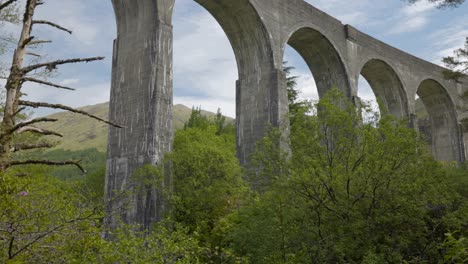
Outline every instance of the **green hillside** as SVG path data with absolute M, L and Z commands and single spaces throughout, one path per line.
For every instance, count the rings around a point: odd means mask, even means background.
M 74 151 L 95 148 L 102 152 L 106 152 L 107 142 L 107 124 L 102 123 L 88 117 L 68 112 L 58 112 L 47 117 L 59 119 L 59 122 L 43 124 L 41 127 L 55 131 L 57 131 L 65 136 L 62 138 L 51 137 L 50 139 L 58 142 L 58 144 L 55 149 L 69 150 Z M 173 112 L 173 120 L 175 129 L 181 129 L 190 116 L 191 114 L 191 108 L 181 105 L 175 105 Z M 101 118 L 108 119 L 108 102 L 95 105 L 79 108 Z M 206 111 L 202 111 L 202 113 L 208 116 L 214 116 L 214 113 Z M 229 121 L 234 119 L 228 118 Z

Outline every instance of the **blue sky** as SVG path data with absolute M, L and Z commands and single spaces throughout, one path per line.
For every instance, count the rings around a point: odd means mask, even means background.
M 76 92 L 62 91 L 30 84 L 26 89 L 29 99 L 70 105 L 76 107 L 109 101 L 112 46 L 112 42 L 116 35 L 114 15 L 110 0 L 45 0 L 46 4 L 40 7 L 37 13 L 37 19 L 47 19 L 61 24 L 73 30 L 74 34 L 70 36 L 64 33 L 44 27 L 38 26 L 34 34 L 41 38 L 53 39 L 53 43 L 38 51 L 50 59 L 103 55 L 107 57 L 105 61 L 91 64 L 76 65 L 61 67 L 55 81 L 77 88 Z M 457 9 L 438 10 L 434 5 L 424 1 L 415 5 L 407 5 L 401 0 L 308 0 L 309 3 L 341 20 L 345 24 L 351 24 L 362 31 L 406 52 L 438 64 L 443 56 L 450 55 L 452 50 L 461 47 L 468 32 L 468 3 Z M 237 67 L 232 49 L 223 31 L 209 13 L 192 0 L 176 0 L 174 20 L 174 102 L 190 106 L 200 106 L 205 110 L 216 111 L 219 106 L 226 115 L 235 116 L 235 82 L 237 78 Z M 316 99 L 316 90 L 312 75 L 299 55 L 289 48 L 284 58 L 297 68 L 294 73 L 299 76 L 299 84 L 303 98 Z M 363 80 L 360 84 L 360 96 L 366 99 L 372 99 L 373 94 Z M 39 114 L 50 113 L 46 110 L 40 110 Z M 15 29 L 9 25 L 8 30 Z

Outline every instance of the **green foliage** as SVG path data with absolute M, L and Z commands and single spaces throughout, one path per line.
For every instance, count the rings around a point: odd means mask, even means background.
M 189 119 L 186 123 L 185 122 L 184 129 L 197 127 L 198 128 L 203 129 L 207 129 L 210 125 L 210 121 L 207 116 L 203 115 L 202 112 L 201 108 L 197 107 L 199 108 L 192 108 L 192 109 L 191 115 Z
M 223 226 L 225 222 L 224 217 L 240 206 L 243 197 L 247 189 L 241 177 L 241 170 L 236 157 L 235 138 L 234 131 L 226 128 L 219 112 L 216 119 L 212 121 L 201 115 L 199 109 L 194 109 L 192 115 L 184 130 L 177 131 L 175 135 L 174 150 L 171 159 L 173 166 L 173 178 L 174 194 L 172 198 L 174 220 L 189 228 L 192 233 L 197 235 L 204 246 L 208 248 L 205 254 L 205 259 L 220 259 L 227 258 L 228 253 L 223 250 Z
M 99 249 L 101 253 L 98 258 L 92 260 L 93 263 L 150 263 L 201 263 L 198 257 L 202 248 L 198 245 L 198 241 L 189 235 L 184 228 L 168 228 L 161 224 L 155 226 L 150 234 L 145 234 L 136 232 L 131 229 L 121 230 L 117 230 L 114 242 L 100 241 L 104 244 L 99 245 Z
M 86 199 L 79 193 L 80 186 L 66 183 L 45 175 L 40 169 L 28 168 L 31 176 L 19 177 L 20 172 L 11 170 L 6 174 L 0 175 L 0 262 L 4 263 L 9 260 L 14 260 L 18 263 L 45 263 L 51 261 L 48 257 L 61 255 L 60 249 L 61 245 L 67 243 L 71 237 L 76 238 L 83 236 L 87 227 L 97 224 L 102 215 L 97 207 L 90 205 Z
M 444 259 L 445 263 L 468 263 L 468 240 L 464 237 L 457 238 L 455 233 L 446 233 L 446 239 L 443 244 L 443 250 L 445 251 L 444 255 Z
M 106 168 L 105 165 L 102 165 L 92 172 L 88 172 L 84 177 L 83 188 L 84 192 L 83 194 L 91 200 L 98 204 L 102 203 L 103 197 L 104 197 L 105 181 Z
M 444 72 L 445 78 L 450 79 L 458 80 L 464 76 L 468 73 L 468 36 L 465 41 L 464 47 L 456 50 L 454 52 L 454 56 L 443 57 L 443 61 L 444 63 L 450 70 Z
M 459 263 L 466 262 L 468 229 L 468 182 L 466 168 L 435 162 L 418 134 L 407 127 L 407 122 L 398 120 L 384 114 L 378 122 L 363 123 L 361 112 L 372 112 L 368 105 L 358 109 L 335 88 L 313 107 L 305 103 L 292 108 L 291 141 L 292 154 L 279 152 L 280 131 L 274 130 L 258 144 L 253 166 L 248 172 L 241 169 L 236 158 L 235 129 L 219 112 L 214 118 L 206 118 L 200 109 L 194 109 L 183 130 L 176 131 L 173 153 L 169 154 L 164 167 L 145 166 L 136 172 L 133 179 L 145 187 L 162 184 L 172 172 L 172 187 L 165 194 L 172 206 L 169 219 L 144 232 L 134 226 L 125 226 L 110 233 L 112 239 L 104 239 L 103 214 L 104 167 L 105 155 L 97 150 L 66 151 L 58 150 L 39 154 L 54 159 L 81 159 L 89 174 L 76 174 L 76 168 L 51 169 L 41 166 L 19 167 L 0 177 L 0 262 L 15 263 Z M 254 186 L 252 191 L 243 179 L 243 175 Z M 292 104 L 298 96 L 291 95 Z
M 295 67 L 287 66 L 287 62 L 283 62 L 283 70 L 286 76 L 287 82 L 288 103 L 289 107 L 289 116 L 290 124 L 293 125 L 296 121 L 296 117 L 309 110 L 311 106 L 310 102 L 303 100 L 299 100 L 299 96 L 300 92 L 297 88 L 297 76 L 291 76 L 291 72 Z
M 445 234 L 448 230 L 466 230 L 467 200 L 454 190 L 452 180 L 443 166 L 432 160 L 427 148 L 412 129 L 408 129 L 405 121 L 399 121 L 384 115 L 376 126 L 362 123 L 361 112 L 367 109 L 357 110 L 337 89 L 330 91 L 316 106 L 317 116 L 299 115 L 291 128 L 292 158 L 275 154 L 279 151 L 273 149 L 280 133 L 274 132 L 260 144 L 257 158 L 262 169 L 255 174 L 268 178 L 260 193 L 232 217 L 234 224 L 229 232 L 232 245 L 236 253 L 247 257 L 253 263 L 403 263 L 436 263 L 442 259 L 439 249 L 445 239 Z M 462 181 L 467 182 L 466 172 Z
M 113 240 L 106 240 L 102 237 L 103 229 L 102 223 L 103 213 L 102 202 L 91 199 L 93 190 L 89 190 L 89 185 L 62 181 L 46 175 L 47 167 L 24 167 L 0 176 L 0 263 L 162 263 L 197 263 L 202 250 L 196 237 L 188 233 L 187 229 L 179 224 L 171 225 L 164 223 L 155 226 L 150 234 L 133 231 L 139 229 L 129 226 L 112 232 Z M 29 176 L 18 177 L 18 173 L 29 172 Z
M 113 240 L 106 240 L 101 237 L 99 228 L 90 228 L 90 232 L 86 235 L 62 245 L 59 249 L 64 253 L 53 259 L 53 263 L 101 263 L 105 264 L 120 263 L 181 263 L 200 263 L 198 257 L 199 253 L 202 249 L 198 246 L 198 241 L 192 237 L 188 235 L 185 229 L 181 227 L 173 228 L 162 223 L 154 226 L 153 231 L 146 233 L 135 231 L 139 228 L 129 226 L 113 231 Z
M 85 179 L 87 176 L 92 175 L 102 170 L 105 166 L 106 158 L 106 154 L 95 149 L 87 149 L 74 151 L 59 149 L 55 149 L 53 150 L 36 154 L 51 160 L 77 160 L 81 161 L 80 163 L 86 171 L 85 175 L 75 167 L 71 166 L 51 168 L 51 175 L 59 179 L 69 181 L 79 181 Z

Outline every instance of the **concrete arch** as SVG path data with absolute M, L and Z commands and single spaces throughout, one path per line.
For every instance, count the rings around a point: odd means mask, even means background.
M 456 110 L 453 98 L 467 90 L 466 85 L 449 91 L 442 86 L 449 84 L 441 79 L 442 68 L 414 57 L 373 38 L 311 6 L 302 0 L 193 0 L 203 6 L 220 24 L 227 36 L 235 53 L 239 75 L 236 85 L 236 115 L 238 156 L 241 164 L 248 165 L 250 156 L 255 150 L 256 143 L 262 138 L 271 126 L 279 128 L 286 138 L 289 128 L 286 80 L 282 67 L 285 46 L 288 42 L 304 59 L 313 73 L 321 96 L 329 89 L 336 86 L 352 99 L 356 94 L 357 77 L 361 71 L 373 85 L 376 95 L 384 100 L 391 113 L 397 116 L 403 116 L 414 109 L 414 97 L 407 98 L 409 92 L 412 97 L 418 84 L 417 92 L 429 111 L 433 131 L 432 144 L 434 155 L 438 160 L 453 161 L 463 161 L 463 133 L 458 124 L 457 109 L 461 117 L 467 108 L 466 100 L 458 102 Z M 110 227 L 116 227 L 120 222 L 140 224 L 144 230 L 163 218 L 167 204 L 157 183 L 149 185 L 131 178 L 136 169 L 148 164 L 155 165 L 160 164 L 165 153 L 172 150 L 173 133 L 172 120 L 173 81 L 172 70 L 172 53 L 173 41 L 172 16 L 175 0 L 112 0 L 116 16 L 118 34 L 114 44 L 112 72 L 112 82 L 109 119 L 122 125 L 123 129 L 109 128 L 109 135 L 106 183 L 107 211 L 118 212 L 119 216 L 113 214 L 107 215 L 106 224 Z M 135 190 L 125 203 L 116 195 L 123 190 Z M 382 58 L 368 61 L 363 58 Z
M 230 42 L 235 54 L 239 72 L 239 80 L 246 76 L 263 68 L 268 67 L 273 67 L 273 53 L 269 37 L 264 25 L 258 13 L 249 0 L 239 0 L 235 1 L 225 0 L 216 1 L 208 0 L 194 0 L 203 7 L 215 18 L 226 34 Z
M 368 59 L 363 65 L 360 71 L 360 73 L 367 81 L 371 87 L 375 95 L 383 105 L 388 113 L 398 118 L 405 118 L 409 117 L 408 95 L 399 76 L 392 66 L 391 66 L 386 62 L 380 59 Z
M 432 142 L 431 146 L 434 157 L 438 160 L 445 161 L 463 161 L 463 142 L 461 142 L 460 130 L 457 119 L 457 114 L 454 103 L 448 92 L 446 90 L 439 82 L 433 79 L 424 79 L 417 88 L 417 94 L 422 101 L 429 115 L 431 126 L 431 132 Z
M 248 163 L 250 154 L 255 150 L 255 143 L 264 136 L 269 126 L 278 127 L 288 127 L 287 117 L 288 113 L 286 83 L 284 73 L 275 65 L 271 38 L 258 12 L 250 0 L 220 0 L 216 1 L 208 0 L 195 0 L 215 18 L 226 34 L 234 51 L 238 67 L 239 79 L 236 85 L 236 104 L 237 142 L 238 158 L 242 164 Z
M 167 204 L 158 185 L 147 186 L 140 182 L 132 182 L 131 177 L 137 169 L 147 164 L 156 165 L 160 164 L 165 154 L 172 150 L 173 138 L 172 112 L 173 102 L 173 76 L 172 72 L 173 48 L 173 36 L 172 17 L 175 0 L 140 0 L 136 1 L 112 0 L 116 16 L 118 34 L 114 44 L 112 83 L 109 118 L 122 125 L 123 129 L 109 128 L 109 137 L 106 181 L 106 196 L 108 200 L 108 210 L 117 210 L 122 202 L 115 199 L 115 190 L 139 190 L 127 198 L 132 210 L 122 210 L 119 217 L 126 223 L 139 223 L 143 229 L 149 228 L 151 224 L 162 219 Z M 236 117 L 238 157 L 242 164 L 247 164 L 255 148 L 256 142 L 263 138 L 270 126 L 281 127 L 283 123 L 287 125 L 288 108 L 285 76 L 281 69 L 275 69 L 270 37 L 260 17 L 250 0 L 194 0 L 206 9 L 218 22 L 226 34 L 234 51 L 238 67 L 239 79 L 235 85 L 237 109 Z M 118 217 L 110 216 L 106 221 L 109 227 L 118 226 Z
M 351 97 L 350 85 L 346 68 L 341 55 L 336 47 L 326 35 L 310 26 L 305 24 L 298 25 L 292 30 L 283 46 L 283 57 L 286 44 L 288 44 L 299 53 L 306 63 L 311 71 L 317 86 L 319 97 L 321 97 L 330 89 L 336 87 L 341 90 L 343 90 L 348 97 Z

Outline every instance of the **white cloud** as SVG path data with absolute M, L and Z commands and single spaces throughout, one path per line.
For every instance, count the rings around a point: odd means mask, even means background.
M 308 74 L 300 74 L 297 76 L 299 76 L 297 80 L 297 85 L 298 89 L 301 93 L 299 94 L 299 98 L 303 100 L 318 100 L 319 98 L 318 92 L 315 80 L 312 75 Z
M 235 101 L 224 99 L 214 98 L 204 97 L 206 98 L 194 97 L 184 97 L 174 96 L 174 104 L 181 104 L 191 108 L 194 107 L 199 107 L 204 110 L 216 113 L 219 108 L 224 115 L 233 118 L 237 117 L 236 116 Z
M 30 97 L 40 101 L 46 101 L 77 106 L 108 101 L 109 97 L 111 59 L 112 55 L 112 42 L 115 37 L 115 22 L 111 1 L 81 0 L 47 0 L 38 13 L 38 18 L 48 19 L 71 28 L 74 32 L 72 36 L 43 26 L 37 27 L 35 33 L 38 38 L 50 38 L 55 42 L 40 50 L 54 58 L 80 57 L 102 55 L 107 57 L 106 63 L 88 64 L 81 66 L 62 67 L 56 82 L 78 88 L 77 92 L 59 91 L 55 89 L 35 86 L 26 89 Z M 235 82 L 237 78 L 237 66 L 231 46 L 223 31 L 211 15 L 192 0 L 176 0 L 174 19 L 174 82 L 175 102 L 202 107 L 215 112 L 219 106 L 229 116 L 235 116 Z M 441 30 L 431 34 L 427 26 L 432 16 L 441 12 L 433 12 L 435 5 L 424 2 L 414 5 L 407 5 L 402 1 L 374 0 L 307 0 L 307 1 L 342 21 L 364 29 L 367 34 L 372 32 L 388 41 L 384 32 L 392 32 L 393 43 L 402 41 L 398 38 L 398 34 L 423 30 L 430 36 L 430 42 L 424 43 L 427 39 L 415 39 L 398 47 L 404 49 L 411 46 L 420 48 L 422 44 L 430 47 L 424 58 L 440 60 L 441 56 L 450 55 L 453 49 L 461 46 L 464 39 L 468 34 L 468 22 L 465 17 L 458 23 L 438 20 L 437 24 Z M 298 87 L 302 91 L 301 98 L 308 99 L 317 98 L 317 89 L 308 68 L 297 55 L 287 58 L 298 69 L 294 74 L 299 76 Z M 360 97 L 368 98 L 368 92 Z
M 465 40 L 468 35 L 468 17 L 463 17 L 459 19 L 455 19 L 452 23 L 452 27 L 440 29 L 430 34 L 428 38 L 428 42 L 432 43 L 431 49 L 426 51 L 427 57 L 433 62 L 437 64 L 441 64 L 441 58 L 448 56 L 453 56 L 454 49 L 455 50 L 463 47 Z
M 417 16 L 409 18 L 408 18 L 404 20 L 405 21 L 399 23 L 391 29 L 388 33 L 391 34 L 396 34 L 407 33 L 419 30 L 423 28 L 428 22 L 428 18 L 427 18 L 423 16 Z
M 375 1 L 367 0 L 355 0 L 351 1 L 335 0 L 305 0 L 310 4 L 324 11 L 337 18 L 346 24 L 351 24 L 355 26 L 363 26 L 367 23 L 369 23 L 369 13 L 365 11 L 367 11 L 371 8 L 380 8 L 380 6 L 375 4 Z
M 25 98 L 26 100 L 62 104 L 73 107 L 79 107 L 88 105 L 92 105 L 108 101 L 109 100 L 110 88 L 109 83 L 106 82 L 89 85 L 79 82 L 74 82 L 75 91 L 63 90 L 32 83 L 28 84 L 23 90 L 27 95 Z M 38 109 L 34 111 L 36 116 L 44 115 L 59 111 L 60 110 L 46 109 Z
M 402 7 L 398 13 L 393 19 L 396 23 L 388 32 L 388 34 L 399 34 L 412 32 L 420 30 L 424 28 L 429 22 L 429 16 L 432 10 L 436 9 L 437 5 L 436 3 L 432 3 L 426 0 L 409 5 L 406 5 Z
M 65 79 L 61 81 L 60 84 L 63 85 L 73 85 L 79 83 L 79 79 Z
M 358 96 L 362 99 L 366 101 L 376 102 L 376 97 L 372 89 L 372 88 L 365 78 L 361 75 L 359 78 L 358 85 Z
M 437 7 L 437 3 L 432 3 L 426 0 L 422 1 L 420 1 L 413 4 L 407 5 L 406 4 L 402 10 L 402 12 L 406 15 L 411 16 L 423 14 L 428 12 L 429 11 L 430 11 Z
M 184 8 L 176 4 L 174 25 L 174 92 L 176 96 L 183 96 L 183 98 L 195 98 L 206 97 L 211 104 L 216 97 L 220 102 L 224 104 L 223 109 L 235 109 L 235 83 L 238 77 L 236 60 L 232 49 L 228 39 L 224 32 L 213 17 L 195 3 L 191 3 L 192 12 L 183 16 L 177 16 L 177 10 Z M 180 5 L 184 4 L 186 9 L 189 4 L 186 2 L 180 2 Z M 231 102 L 228 107 L 227 102 Z
M 94 0 L 83 0 L 79 1 L 67 0 L 48 0 L 44 6 L 38 8 L 36 18 L 49 20 L 59 24 L 73 31 L 73 34 L 70 36 L 53 28 L 46 26 L 37 26 L 37 30 L 38 34 L 43 34 L 54 39 L 60 43 L 65 42 L 72 53 L 83 52 L 107 51 L 113 46 L 109 46 L 109 43 L 103 42 L 103 38 L 113 39 L 116 34 L 115 25 L 115 21 L 110 1 L 99 1 L 98 5 Z M 95 8 L 102 8 L 101 12 L 96 12 Z

